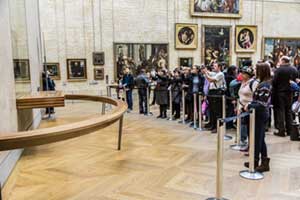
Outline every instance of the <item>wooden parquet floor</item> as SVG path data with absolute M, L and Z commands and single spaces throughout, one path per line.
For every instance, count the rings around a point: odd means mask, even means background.
M 124 127 L 123 148 L 119 153 L 116 149 L 117 143 L 117 124 L 89 135 L 63 142 L 26 149 L 21 159 L 10 177 L 3 190 L 3 200 L 10 200 L 203 200 L 214 195 L 215 191 L 216 157 L 216 136 L 206 132 L 198 132 L 178 123 L 139 115 L 135 113 L 125 115 Z M 300 142 L 291 142 L 286 138 L 280 138 L 268 135 L 267 142 L 271 159 L 271 172 L 265 174 L 265 178 L 260 181 L 251 181 L 240 178 L 239 171 L 244 169 L 242 164 L 248 159 L 242 153 L 230 150 L 229 146 L 233 141 L 225 142 L 224 163 L 224 197 L 233 200 L 300 200 Z M 48 127 L 71 122 L 85 118 L 101 112 L 101 106 L 91 103 L 68 104 L 65 108 L 57 109 L 56 120 L 43 122 L 40 127 Z

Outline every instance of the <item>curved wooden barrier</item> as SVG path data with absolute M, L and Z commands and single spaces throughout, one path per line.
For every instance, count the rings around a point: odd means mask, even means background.
M 0 151 L 9 150 L 28 147 L 46 144 L 56 142 L 73 138 L 88 134 L 95 131 L 106 127 L 120 120 L 119 133 L 119 138 L 118 149 L 120 150 L 122 132 L 123 116 L 127 109 L 127 104 L 120 100 L 116 100 L 108 97 L 85 95 L 65 95 L 65 99 L 72 100 L 82 100 L 98 102 L 110 104 L 116 107 L 111 111 L 107 114 L 92 118 L 82 121 L 54 127 L 47 128 L 21 132 L 11 133 L 0 133 Z

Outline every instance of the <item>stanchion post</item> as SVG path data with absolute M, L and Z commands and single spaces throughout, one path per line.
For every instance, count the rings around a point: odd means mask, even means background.
M 224 95 L 226 94 L 222 95 L 222 118 L 225 119 L 226 117 L 226 95 Z M 231 136 L 227 135 L 224 133 L 224 140 L 231 140 L 232 138 Z M 226 130 L 226 124 L 224 124 L 225 128 L 225 132 Z
M 241 117 L 239 116 L 240 114 L 238 107 L 238 103 L 237 104 L 237 109 L 236 107 L 237 111 L 237 124 L 236 139 L 235 143 L 237 144 L 235 144 L 230 146 L 232 150 L 234 150 L 239 151 L 245 147 L 245 145 L 242 145 L 241 142 Z M 236 101 L 238 102 L 238 100 Z
M 149 91 L 150 86 L 147 86 L 146 91 L 146 96 L 147 106 L 146 104 L 147 108 L 147 112 L 146 115 L 149 116 L 153 115 L 152 114 L 150 111 L 150 104 L 149 100 L 150 102 L 149 93 L 150 89 Z
M 121 150 L 122 134 L 123 128 L 123 119 L 124 115 L 123 114 L 119 121 L 119 128 L 118 143 L 118 150 Z
M 109 90 L 109 85 L 106 86 L 107 97 L 110 97 Z
M 104 115 L 106 110 L 106 103 L 102 103 L 102 115 Z
M 199 93 L 198 100 L 199 105 L 198 120 L 199 120 L 198 123 L 199 123 L 198 126 L 198 130 L 201 131 L 202 131 L 202 95 L 203 94 Z
M 250 128 L 249 133 L 250 131 L 249 138 L 249 170 L 244 170 L 240 172 L 240 176 L 246 179 L 255 180 L 259 180 L 264 178 L 263 174 L 255 171 L 255 132 L 255 111 L 254 109 L 250 111 Z
M 227 200 L 221 196 L 223 196 L 223 162 L 224 144 L 224 137 L 226 130 L 225 122 L 223 122 L 220 118 L 217 122 L 218 141 L 217 144 L 217 161 L 216 180 L 216 197 L 209 198 L 206 200 Z
M 270 115 L 271 121 L 270 125 L 271 127 L 269 128 L 273 128 L 275 126 L 274 123 L 275 123 L 274 116 L 274 108 L 272 104 L 270 107 Z M 297 117 L 296 118 L 297 120 Z
M 172 100 L 172 87 L 170 87 L 169 94 L 169 110 L 170 108 L 169 115 L 169 119 L 167 120 L 172 121 L 173 120 L 172 113 L 173 109 Z
M 185 124 L 185 92 L 183 88 L 182 90 L 182 119 L 179 123 Z
M 193 122 L 194 120 L 193 127 L 196 131 L 197 127 L 197 94 L 195 93 L 193 94 L 194 106 L 194 116 L 193 117 L 194 119 Z

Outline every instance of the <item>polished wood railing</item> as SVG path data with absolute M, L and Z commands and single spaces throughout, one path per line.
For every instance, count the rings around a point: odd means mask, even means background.
M 114 106 L 110 112 L 104 114 L 105 109 L 104 108 L 101 113 L 105 115 L 99 115 L 99 117 L 95 117 L 82 121 L 54 127 L 39 129 L 28 131 L 12 133 L 0 133 L 0 151 L 9 150 L 41 145 L 56 142 L 65 140 L 81 136 L 87 134 L 91 133 L 97 130 L 102 129 L 118 121 L 119 121 L 118 151 L 121 149 L 122 130 L 123 124 L 123 116 L 127 109 L 127 104 L 120 100 L 116 100 L 108 97 L 87 95 L 65 95 L 65 100 L 82 100 L 98 102 L 103 103 L 104 107 L 105 108 L 106 103 Z

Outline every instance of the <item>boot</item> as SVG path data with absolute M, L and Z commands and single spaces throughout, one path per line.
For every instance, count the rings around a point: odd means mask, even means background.
M 160 115 L 156 117 L 158 118 L 162 118 L 162 112 L 160 108 Z
M 269 162 L 270 164 L 270 158 L 266 157 L 264 158 L 262 158 L 262 160 L 261 165 L 256 168 L 256 171 L 262 173 L 262 172 L 266 172 L 270 171 Z
M 256 169 L 259 165 L 259 160 L 255 160 L 254 168 Z M 245 162 L 244 165 L 246 168 L 249 168 L 249 162 Z

